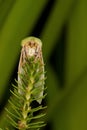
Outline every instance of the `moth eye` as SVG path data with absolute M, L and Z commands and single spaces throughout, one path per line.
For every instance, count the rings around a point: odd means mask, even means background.
M 29 48 L 28 53 L 29 56 L 31 56 L 35 55 L 35 48 Z

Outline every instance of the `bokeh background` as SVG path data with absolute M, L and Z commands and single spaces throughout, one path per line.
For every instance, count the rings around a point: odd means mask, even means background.
M 43 52 L 46 70 L 47 72 L 47 79 L 46 84 L 48 88 L 48 95 L 46 100 L 48 107 L 47 116 L 46 118 L 47 126 L 42 130 L 87 130 L 87 0 L 0 0 L 0 127 L 3 129 L 7 122 L 6 118 L 5 120 L 6 114 L 3 108 L 8 105 L 7 101 L 10 95 L 9 89 L 12 87 L 11 83 L 14 83 L 14 79 L 17 78 L 17 68 L 19 60 L 21 48 L 20 44 L 22 39 L 28 36 L 33 36 L 37 37 L 41 39 L 43 43 Z

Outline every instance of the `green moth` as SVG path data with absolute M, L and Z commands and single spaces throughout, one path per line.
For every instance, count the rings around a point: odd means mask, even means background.
M 19 93 L 23 94 L 21 87 L 22 85 L 22 80 L 21 75 L 26 75 L 23 69 L 23 66 L 26 64 L 27 60 L 25 59 L 28 59 L 29 63 L 28 61 L 27 65 L 30 66 L 30 64 L 36 65 L 39 61 L 39 66 L 35 68 L 35 71 L 33 68 L 33 72 L 35 76 L 36 74 L 38 79 L 39 79 L 37 83 L 33 82 L 33 87 L 35 88 L 40 87 L 40 90 L 38 92 L 34 93 L 32 93 L 32 96 L 37 99 L 35 100 L 40 104 L 41 104 L 43 95 L 44 83 L 44 65 L 42 53 L 42 43 L 40 39 L 33 37 L 29 37 L 23 40 L 22 41 L 22 47 L 21 54 L 19 62 L 18 71 L 18 85 L 19 83 L 18 88 L 19 86 L 18 91 Z M 27 83 L 26 88 L 31 84 Z M 33 58 L 33 62 L 31 62 L 31 58 Z M 32 76 L 33 80 L 35 81 L 35 79 L 33 78 L 36 78 Z M 40 71 L 41 69 L 41 73 L 39 73 Z M 30 78 L 30 75 L 29 76 Z

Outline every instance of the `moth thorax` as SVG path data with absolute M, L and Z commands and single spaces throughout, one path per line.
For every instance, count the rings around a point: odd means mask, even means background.
M 35 54 L 35 48 L 32 48 L 28 47 L 30 48 L 25 51 L 27 51 L 27 55 L 32 56 L 36 55 Z
M 26 54 L 28 54 L 26 55 L 31 57 L 32 56 L 38 55 L 38 51 L 40 50 L 40 46 L 36 43 L 34 41 L 31 41 L 27 42 L 24 46 L 25 50 L 24 48 Z

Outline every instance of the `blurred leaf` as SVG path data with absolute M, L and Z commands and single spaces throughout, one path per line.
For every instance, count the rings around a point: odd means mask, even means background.
M 87 68 L 86 70 L 87 63 L 86 59 L 87 51 L 87 35 L 86 37 L 87 31 L 87 15 L 86 17 L 87 9 L 87 2 L 84 0 L 80 0 L 76 6 L 75 7 L 69 21 L 68 22 L 68 26 L 67 43 L 67 48 L 66 53 L 67 51 L 66 59 L 67 59 L 66 63 L 65 72 L 66 72 L 65 79 L 66 82 L 64 92 L 66 92 L 64 98 L 62 98 L 61 102 L 57 103 L 57 104 L 55 107 L 54 114 L 52 118 L 52 119 L 54 123 L 54 128 L 52 129 L 59 130 L 57 129 L 62 130 L 87 130 L 87 121 L 86 123 L 87 117 L 87 102 L 86 104 L 87 96 Z M 60 98 L 56 99 L 59 100 L 59 99 Z
M 45 58 L 46 58 L 47 60 L 50 55 L 59 37 L 61 33 L 61 30 L 66 21 L 70 14 L 70 12 L 71 12 L 74 5 L 74 2 L 76 1 L 72 0 L 56 0 L 51 13 L 50 12 L 50 16 L 49 16 L 44 28 L 42 33 L 41 36 L 43 43 L 44 43 L 43 46 L 44 49 L 43 50 Z
M 70 87 L 73 82 L 75 82 L 75 81 L 84 70 L 87 66 L 87 62 L 86 58 L 87 52 L 87 15 L 86 17 L 87 11 L 87 2 L 84 0 L 80 0 L 74 10 L 72 15 L 69 20 L 68 27 L 67 39 L 66 43 L 67 42 L 66 59 L 65 73 L 66 87 Z
M 60 103 L 56 105 L 56 110 L 55 108 L 54 115 L 53 114 L 52 119 L 54 123 L 54 129 L 57 130 L 59 129 L 60 130 L 87 130 L 87 106 L 86 102 L 87 98 L 87 72 L 85 76 L 85 78 L 84 76 L 80 82 L 79 80 L 79 83 L 75 85 L 73 91 L 70 91 L 66 97 L 64 97 Z
M 54 100 L 55 96 L 56 95 L 60 92 L 58 79 L 57 78 L 51 66 L 48 64 L 47 67 L 47 81 L 48 95 L 48 102 L 50 106 Z M 52 83 L 51 81 L 52 79 Z
M 1 27 L 2 29 L 4 23 L 5 23 L 6 18 L 8 17 L 9 13 L 11 10 L 13 6 L 16 1 L 17 0 L 13 1 L 15 0 L 10 0 L 6 1 L 8 0 L 3 0 L 0 5 L 0 30 L 1 32 Z

